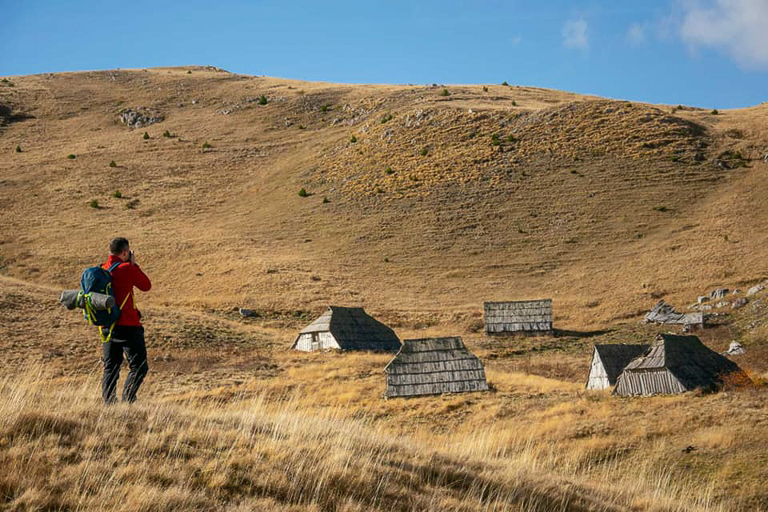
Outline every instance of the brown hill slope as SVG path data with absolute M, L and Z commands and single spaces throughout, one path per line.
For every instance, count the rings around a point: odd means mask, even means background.
M 716 284 L 748 283 L 764 277 L 768 208 L 762 156 L 768 146 L 768 106 L 719 113 L 598 99 L 529 87 L 472 86 L 352 86 L 235 75 L 210 67 L 52 74 L 12 78 L 0 85 L 0 104 L 6 106 L 0 138 L 5 156 L 0 161 L 0 273 L 27 280 L 72 287 L 83 267 L 103 258 L 106 241 L 117 233 L 127 235 L 156 283 L 150 301 L 222 308 L 240 305 L 276 310 L 317 309 L 330 302 L 367 305 L 370 309 L 446 315 L 476 311 L 483 299 L 553 296 L 559 326 L 577 329 L 603 325 L 635 315 L 661 295 L 678 302 Z M 119 120 L 126 108 L 163 121 L 132 129 Z

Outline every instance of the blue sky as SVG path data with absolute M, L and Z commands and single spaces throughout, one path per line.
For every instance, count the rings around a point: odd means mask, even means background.
M 0 76 L 62 71 L 185 65 L 215 65 L 234 72 L 310 80 L 363 83 L 501 83 L 537 86 L 639 101 L 719 108 L 744 107 L 768 101 L 768 0 L 676 0 L 506 1 L 498 0 L 386 1 L 189 1 L 180 2 L 135 0 L 131 2 L 0 0 Z

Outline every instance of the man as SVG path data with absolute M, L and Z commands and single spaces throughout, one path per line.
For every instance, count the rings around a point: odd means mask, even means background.
M 151 281 L 139 267 L 131 250 L 127 239 L 120 237 L 112 240 L 109 249 L 110 253 L 109 258 L 102 268 L 109 269 L 113 264 L 120 263 L 112 272 L 112 285 L 117 305 L 125 303 L 113 329 L 111 339 L 103 345 L 103 359 L 104 369 L 102 387 L 102 395 L 105 403 L 116 403 L 116 388 L 124 353 L 129 365 L 129 373 L 125 381 L 122 396 L 123 402 L 134 402 L 138 390 L 148 371 L 147 356 L 143 328 L 140 321 L 141 315 L 136 306 L 133 287 L 145 292 L 151 289 Z M 104 335 L 108 333 L 110 327 L 102 328 Z

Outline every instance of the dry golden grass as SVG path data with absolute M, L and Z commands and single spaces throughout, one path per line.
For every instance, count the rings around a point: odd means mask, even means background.
M 711 348 L 723 351 L 734 338 L 749 348 L 739 360 L 758 386 L 706 395 L 627 400 L 582 391 L 592 342 L 647 342 L 661 329 L 635 322 L 661 297 L 682 308 L 716 285 L 744 289 L 768 277 L 768 192 L 762 153 L 768 145 L 768 106 L 709 114 L 705 111 L 619 102 L 527 87 L 453 86 L 447 98 L 438 87 L 343 85 L 235 75 L 206 67 L 38 75 L 14 78 L 14 87 L 0 88 L 0 102 L 28 116 L 0 128 L 0 260 L 0 343 L 4 364 L 0 400 L 0 509 L 95 510 L 707 510 L 768 510 L 768 424 L 764 383 L 768 376 L 768 311 L 764 291 L 700 336 Z M 298 354 L 287 350 L 297 330 L 328 304 L 362 305 L 395 328 L 401 338 L 459 334 L 485 363 L 492 393 L 383 400 L 385 354 Z M 155 286 L 139 299 L 147 327 L 151 371 L 136 406 L 103 408 L 98 399 L 99 344 L 78 316 L 55 305 L 58 289 L 75 286 L 81 270 L 104 259 L 106 241 L 116 234 L 127 235 Z M 559 338 L 487 338 L 482 335 L 481 301 L 543 297 L 553 297 Z M 166 115 L 162 123 L 132 131 L 116 121 L 120 109 L 146 107 Z M 716 164 L 725 151 L 740 152 L 746 165 L 726 171 Z M 237 305 L 258 311 L 257 318 L 240 319 Z M 251 100 L 268 95 L 267 106 Z
M 677 465 L 654 454 L 635 453 L 630 446 L 640 439 L 582 437 L 565 451 L 558 439 L 574 429 L 568 424 L 587 403 L 561 404 L 541 413 L 535 430 L 524 430 L 502 422 L 488 429 L 459 433 L 447 441 L 439 437 L 392 435 L 385 426 L 364 413 L 353 418 L 344 406 L 308 411 L 297 397 L 274 400 L 263 395 L 237 394 L 227 399 L 185 400 L 177 404 L 157 402 L 104 407 L 94 395 L 98 376 L 53 380 L 42 368 L 28 367 L 25 376 L 0 380 L 0 461 L 4 470 L 0 479 L 0 502 L 5 510 L 216 510 L 220 509 L 331 510 L 665 510 L 734 510 L 740 507 L 739 498 L 718 496 L 719 480 L 695 475 L 683 476 Z M 700 450 L 724 450 L 734 441 L 718 429 L 705 428 L 694 439 Z

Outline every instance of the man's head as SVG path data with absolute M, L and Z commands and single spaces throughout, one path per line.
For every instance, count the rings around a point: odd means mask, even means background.
M 118 237 L 113 239 L 110 243 L 109 250 L 111 254 L 116 256 L 120 258 L 124 262 L 130 260 L 130 248 L 129 243 L 127 239 L 122 237 Z

